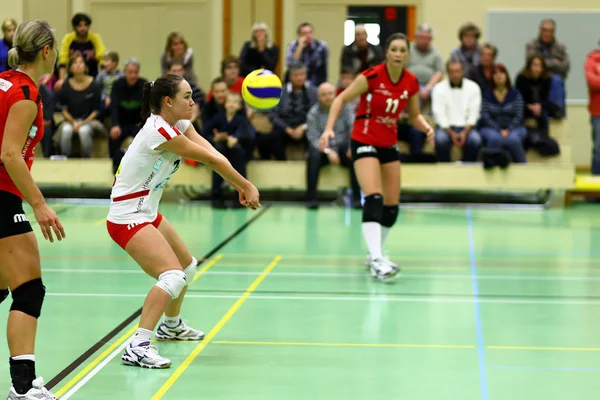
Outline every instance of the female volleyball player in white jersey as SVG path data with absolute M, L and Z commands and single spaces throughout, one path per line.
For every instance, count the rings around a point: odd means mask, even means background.
M 197 267 L 197 261 L 190 253 L 173 227 L 157 210 L 163 190 L 170 178 L 178 169 L 182 158 L 193 159 L 206 164 L 220 174 L 238 190 L 242 204 L 255 210 L 260 207 L 258 190 L 239 174 L 224 157 L 197 133 L 189 121 L 194 103 L 190 86 L 183 78 L 173 75 L 167 75 L 144 85 L 142 99 L 142 114 L 146 121 L 126 152 L 117 171 L 112 191 L 110 209 L 107 218 L 107 228 L 110 235 L 142 268 L 146 273 L 158 280 L 145 299 L 138 329 L 132 341 L 126 348 L 122 357 L 122 363 L 149 368 L 169 368 L 171 361 L 159 355 L 157 350 L 150 345 L 150 338 L 157 323 L 164 312 L 165 317 L 155 333 L 158 340 L 202 340 L 205 334 L 188 326 L 180 319 L 179 314 L 187 284 L 192 281 Z

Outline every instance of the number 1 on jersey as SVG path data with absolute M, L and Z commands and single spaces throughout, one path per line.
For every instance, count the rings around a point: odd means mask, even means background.
M 388 113 L 391 111 L 391 113 L 395 113 L 397 111 L 399 104 L 399 99 L 386 98 L 386 104 L 387 104 L 385 112 Z

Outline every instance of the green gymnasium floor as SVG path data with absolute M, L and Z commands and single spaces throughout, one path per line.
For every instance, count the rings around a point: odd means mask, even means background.
M 317 212 L 290 206 L 265 207 L 258 218 L 246 224 L 257 213 L 246 210 L 215 211 L 202 205 L 163 205 L 161 211 L 173 223 L 197 258 L 212 255 L 190 287 L 182 316 L 193 326 L 205 331 L 208 337 L 201 343 L 156 343 L 162 354 L 174 361 L 169 370 L 148 370 L 120 365 L 121 348 L 135 328 L 137 312 L 152 282 L 110 239 L 103 224 L 108 204 L 54 204 L 67 231 L 67 241 L 52 244 L 40 241 L 47 296 L 40 322 L 37 349 L 38 371 L 61 399 L 275 399 L 298 400 L 311 399 L 510 400 L 593 399 L 600 389 L 600 215 L 595 205 L 548 211 L 445 208 L 404 208 L 389 238 L 386 251 L 404 267 L 400 278 L 389 285 L 372 280 L 363 264 L 365 252 L 360 229 L 361 211 L 322 207 Z M 9 389 L 8 362 L 1 363 L 2 387 Z M 0 360 L 8 360 L 8 351 L 2 346 Z M 0 306 L 3 321 L 10 304 Z

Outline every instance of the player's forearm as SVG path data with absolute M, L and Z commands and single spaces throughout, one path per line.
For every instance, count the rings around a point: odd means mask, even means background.
M 333 102 L 330 108 L 327 123 L 325 129 L 333 130 L 333 128 L 335 124 L 343 106 L 343 102 L 340 97 L 336 97 Z
M 416 117 L 411 120 L 411 124 L 417 129 L 423 132 L 427 132 L 431 128 L 430 126 L 425 119 L 422 114 L 418 114 Z
M 244 177 L 235 170 L 231 164 L 226 158 L 221 155 L 221 157 L 215 156 L 208 164 L 212 169 L 220 175 L 228 182 L 237 190 L 240 191 L 244 190 L 248 187 L 249 183 Z
M 29 204 L 33 207 L 43 204 L 45 201 L 41 192 L 35 183 L 27 166 L 21 154 L 15 152 L 11 152 L 6 154 L 2 154 L 0 158 L 10 177 L 19 191 L 21 192 Z

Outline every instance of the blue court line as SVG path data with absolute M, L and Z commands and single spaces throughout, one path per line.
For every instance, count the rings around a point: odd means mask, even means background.
M 490 366 L 490 368 L 497 369 L 520 370 L 529 370 L 552 371 L 581 371 L 596 372 L 600 372 L 600 368 L 578 368 L 556 367 L 546 367 L 524 366 Z
M 477 343 L 478 358 L 480 377 L 481 396 L 483 400 L 489 400 L 486 365 L 481 314 L 480 308 L 479 295 L 478 280 L 475 253 L 474 241 L 473 224 L 471 209 L 467 206 L 466 211 L 466 215 L 468 228 L 469 244 L 470 262 L 472 281 L 473 294 L 475 299 L 475 316 Z

